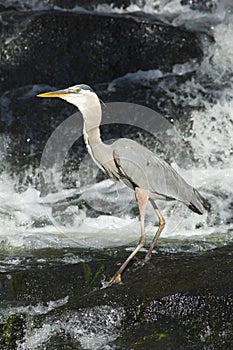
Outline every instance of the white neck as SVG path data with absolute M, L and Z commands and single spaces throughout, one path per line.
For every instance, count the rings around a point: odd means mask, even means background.
M 99 126 L 101 121 L 101 106 L 99 111 L 96 107 L 94 108 L 86 109 L 82 111 L 81 112 L 83 116 L 84 121 L 83 130 L 84 140 L 88 150 L 90 152 L 93 148 L 102 143 Z
M 101 122 L 102 113 L 101 106 L 99 100 L 97 96 L 94 92 L 87 92 L 79 96 L 71 95 L 64 97 L 66 101 L 74 105 L 79 109 L 82 114 L 84 121 L 84 125 L 83 132 L 86 145 L 89 150 L 94 147 L 98 144 L 102 143 L 101 139 L 100 134 L 99 126 Z
M 100 103 L 98 98 L 96 94 L 92 92 L 87 92 L 86 95 L 76 96 L 69 96 L 64 99 L 68 102 L 76 106 L 80 111 L 83 117 L 84 121 L 84 125 L 83 130 L 84 140 L 89 153 L 96 164 L 104 171 L 102 166 L 98 160 L 100 156 L 101 160 L 104 154 L 105 154 L 104 150 L 107 146 L 102 142 L 100 134 L 99 126 L 101 122 L 102 112 Z

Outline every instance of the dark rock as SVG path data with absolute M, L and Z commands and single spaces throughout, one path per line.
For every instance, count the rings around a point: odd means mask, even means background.
M 8 317 L 4 324 L 0 321 L 0 349 L 5 350 L 12 350 L 17 348 L 17 342 L 21 340 L 23 338 L 25 331 L 25 316 L 22 314 L 15 314 Z
M 110 5 L 114 7 L 121 8 L 127 8 L 130 4 L 134 4 L 140 3 L 141 5 L 143 1 L 133 0 L 92 0 L 88 1 L 84 0 L 66 0 L 64 3 L 64 0 L 49 0 L 49 4 L 50 4 L 61 7 L 62 8 L 73 8 L 77 6 L 79 6 L 89 10 L 91 10 L 95 9 L 97 5 L 105 4 Z
M 57 7 L 64 9 L 74 9 L 78 7 L 88 10 L 93 10 L 99 5 L 108 5 L 114 8 L 121 8 L 126 9 L 129 5 L 134 4 L 138 4 L 141 8 L 145 4 L 145 0 L 88 0 L 90 1 L 82 0 L 40 0 L 29 2 L 31 1 L 26 1 L 14 0 L 14 6 L 8 6 L 0 5 L 0 11 L 13 10 L 20 10 L 18 11 L 27 10 L 34 10 L 42 7 L 45 9 L 53 9 Z
M 13 10 L 14 12 L 16 9 L 16 8 L 12 6 L 5 6 L 1 4 L 0 5 L 0 12 L 11 11 Z
M 59 124 L 67 117 L 77 110 L 71 106 L 57 99 L 53 101 L 52 105 L 48 103 L 52 101 L 43 101 L 36 97 L 36 94 L 41 91 L 41 86 L 26 86 L 24 87 L 5 92 L 0 99 L 1 110 L 0 118 L 1 122 L 0 127 L 0 132 L 9 136 L 10 142 L 5 152 L 5 157 L 9 165 L 13 165 L 12 171 L 16 172 L 21 170 L 25 167 L 32 166 L 32 168 L 38 167 L 42 152 L 50 135 Z M 44 90 L 49 90 L 52 88 L 44 85 Z
M 133 103 L 148 107 L 156 111 L 169 119 L 177 120 L 181 118 L 187 119 L 187 117 L 193 109 L 193 105 L 189 107 L 185 106 L 185 109 L 182 105 L 176 106 L 171 95 L 171 91 L 177 91 L 178 87 L 193 76 L 194 71 L 178 76 L 170 73 L 168 76 L 162 76 L 156 79 L 150 79 L 142 81 L 138 79 L 135 81 L 128 79 L 122 79 L 122 81 L 118 80 L 113 88 L 108 89 L 108 84 L 100 84 L 95 87 L 98 92 L 98 95 L 105 103 L 110 102 L 119 101 Z
M 98 83 L 112 80 L 129 72 L 134 72 L 140 69 L 145 70 L 159 68 L 166 71 L 171 70 L 174 64 L 186 62 L 193 58 L 201 58 L 202 54 L 196 34 L 181 29 L 155 20 L 149 20 L 142 17 L 134 18 L 127 16 L 114 16 L 79 13 L 53 12 L 42 12 L 35 15 L 28 15 L 18 19 L 18 24 L 25 27 L 5 44 L 3 37 L 0 52 L 2 79 L 1 89 L 5 90 L 29 84 L 47 84 L 59 87 L 70 86 L 78 82 L 85 82 L 91 85 Z M 7 16 L 4 19 L 7 24 Z
M 135 268 L 131 265 L 123 275 L 124 284 L 106 288 L 100 289 L 101 282 L 107 275 L 107 279 L 115 272 L 117 263 L 122 261 L 129 253 L 122 249 L 117 256 L 112 250 L 83 253 L 79 250 L 78 254 L 88 255 L 88 261 L 73 265 L 61 265 L 56 267 L 28 266 L 27 270 L 17 271 L 12 271 L 9 279 L 9 274 L 1 273 L 0 278 L 1 301 L 10 303 L 38 304 L 69 297 L 68 303 L 46 314 L 30 316 L 34 323 L 34 327 L 41 327 L 44 323 L 53 322 L 58 325 L 61 321 L 68 325 L 70 315 L 75 315 L 77 322 L 87 322 L 86 326 L 92 330 L 94 320 L 104 323 L 97 311 L 102 307 L 113 309 L 119 307 L 124 315 L 123 320 L 117 332 L 119 338 L 113 342 L 116 349 L 133 349 L 137 350 L 152 349 L 154 344 L 158 349 L 194 349 L 210 348 L 231 350 L 232 342 L 232 332 L 233 322 L 232 246 L 226 247 L 195 255 L 191 254 L 181 254 L 171 255 L 158 253 L 152 257 L 151 261 L 144 266 Z M 62 338 L 62 328 L 57 334 L 56 348 L 59 348 L 59 338 L 64 349 L 67 338 L 67 348 L 74 348 L 75 340 L 70 338 L 67 332 Z M 4 330 L 6 326 L 2 324 L 0 328 Z

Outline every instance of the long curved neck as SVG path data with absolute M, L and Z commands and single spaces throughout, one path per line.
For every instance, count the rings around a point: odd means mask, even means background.
M 84 121 L 83 133 L 84 135 L 84 140 L 89 153 L 98 166 L 103 170 L 102 163 L 104 151 L 103 151 L 107 146 L 101 141 L 99 126 L 101 122 L 102 112 L 100 102 L 97 95 L 92 92 L 87 92 L 79 97 L 75 95 L 63 96 L 62 98 L 68 102 L 76 106 L 80 111 L 83 117 Z
M 79 108 L 83 116 L 84 122 L 83 132 L 84 138 L 85 143 L 88 151 L 93 160 L 101 170 L 105 173 L 105 170 L 103 166 L 105 162 L 104 154 L 105 155 L 107 145 L 102 142 L 100 132 L 99 126 L 101 122 L 102 112 L 100 104 L 98 99 L 98 104 L 94 106 L 88 108 L 82 109 Z M 106 160 L 109 160 L 109 157 L 107 157 Z
M 102 142 L 100 134 L 100 130 L 99 127 L 101 122 L 102 114 L 101 106 L 97 95 L 93 94 L 92 99 L 88 99 L 88 105 L 85 101 L 83 104 L 79 104 L 78 107 L 83 116 L 84 122 L 83 135 L 84 133 L 84 140 L 88 151 L 93 160 L 102 171 L 108 175 L 111 176 L 109 171 L 105 170 L 108 168 L 108 164 L 112 159 L 112 151 L 110 146 Z
M 93 127 L 89 128 L 88 122 L 86 118 L 84 118 L 83 133 L 84 139 L 86 146 L 88 149 L 89 151 L 89 147 L 92 149 L 102 143 L 100 132 L 99 125 L 95 126 L 91 126 Z
M 84 108 L 80 110 L 83 116 L 84 122 L 83 132 L 85 143 L 89 151 L 89 148 L 93 149 L 93 148 L 102 143 L 99 126 L 101 122 L 101 118 L 102 114 L 101 107 L 99 101 L 98 102 L 98 103 L 92 106 L 87 107 L 89 108 Z

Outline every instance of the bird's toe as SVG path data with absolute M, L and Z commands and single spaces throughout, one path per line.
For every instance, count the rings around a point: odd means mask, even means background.
M 123 284 L 121 277 L 121 274 L 120 273 L 116 273 L 110 280 L 108 283 L 108 287 L 112 286 L 114 284 Z

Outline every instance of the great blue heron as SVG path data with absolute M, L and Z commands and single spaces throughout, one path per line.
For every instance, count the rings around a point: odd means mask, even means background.
M 85 143 L 89 153 L 94 161 L 103 172 L 113 180 L 121 180 L 128 186 L 134 190 L 139 209 L 141 228 L 141 237 L 139 243 L 108 283 L 110 285 L 117 283 L 121 283 L 121 274 L 131 260 L 136 254 L 145 244 L 146 240 L 145 235 L 144 225 L 146 206 L 149 199 L 159 219 L 159 226 L 149 249 L 145 257 L 145 261 L 149 260 L 155 245 L 165 225 L 165 221 L 156 204 L 154 199 L 173 200 L 177 200 L 183 203 L 196 213 L 201 214 L 205 212 L 204 200 L 197 190 L 190 185 L 168 164 L 145 147 L 132 140 L 124 138 L 119 139 L 109 145 L 102 142 L 100 134 L 99 126 L 101 122 L 102 114 L 100 102 L 98 97 L 94 91 L 87 85 L 82 84 L 70 87 L 63 90 L 48 92 L 36 95 L 40 97 L 58 97 L 78 107 L 84 119 L 84 126 L 83 130 Z

